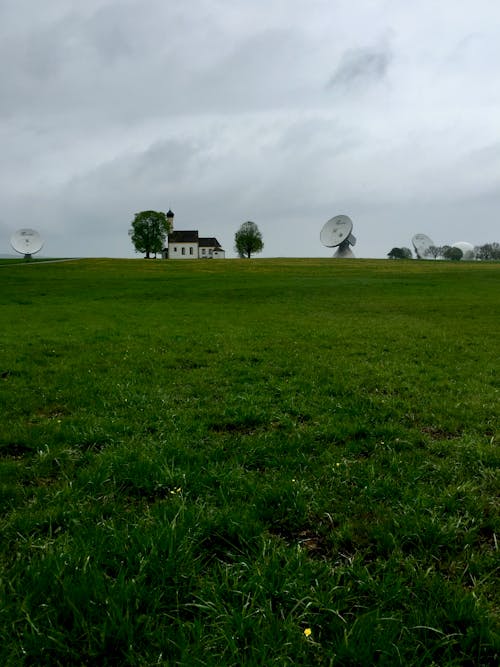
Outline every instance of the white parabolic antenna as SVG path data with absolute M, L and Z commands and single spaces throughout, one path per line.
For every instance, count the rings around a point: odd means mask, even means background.
M 474 248 L 472 244 L 462 241 L 464 242 L 458 242 L 454 243 L 452 247 L 459 248 L 462 252 L 462 260 L 471 260 L 475 258 L 474 252 Z
M 431 256 L 429 251 L 430 247 L 435 245 L 433 241 L 425 234 L 420 233 L 413 236 L 412 241 L 417 257 L 420 259 Z
M 10 241 L 13 249 L 20 254 L 24 254 L 27 259 L 32 255 L 40 251 L 43 246 L 43 241 L 40 235 L 36 230 L 30 229 L 20 229 L 13 234 Z
M 351 219 L 346 215 L 337 215 L 326 222 L 323 227 L 320 233 L 320 239 L 322 244 L 327 247 L 337 247 L 338 249 L 334 256 L 338 258 L 355 257 L 350 246 L 356 245 L 356 239 L 352 233 L 353 224 Z

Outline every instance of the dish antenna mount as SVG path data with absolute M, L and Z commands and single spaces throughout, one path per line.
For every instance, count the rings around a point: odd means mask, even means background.
M 12 248 L 17 252 L 24 255 L 27 260 L 31 259 L 32 255 L 40 251 L 43 246 L 43 241 L 39 233 L 36 230 L 24 228 L 17 231 L 13 234 L 10 240 Z
M 337 251 L 334 255 L 335 258 L 353 258 L 354 254 L 350 248 L 356 244 L 356 238 L 352 233 L 353 224 L 351 219 L 345 215 L 337 215 L 326 222 L 323 227 L 320 233 L 320 239 L 322 244 L 327 247 L 336 247 Z
M 414 235 L 412 239 L 412 243 L 416 253 L 418 259 L 423 259 L 427 258 L 431 256 L 430 248 L 435 245 L 433 241 L 425 234 L 420 233 Z

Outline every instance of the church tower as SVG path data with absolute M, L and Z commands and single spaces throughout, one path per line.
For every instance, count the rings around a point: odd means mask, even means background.
M 169 209 L 166 215 L 167 220 L 170 222 L 171 226 L 171 231 L 173 231 L 174 225 L 174 214 L 171 209 Z

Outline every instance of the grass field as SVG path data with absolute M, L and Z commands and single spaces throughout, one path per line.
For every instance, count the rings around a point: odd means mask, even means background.
M 497 665 L 500 657 L 498 569 L 499 565 L 498 464 L 500 264 L 365 260 L 298 260 L 204 261 L 86 260 L 56 264 L 2 266 L 0 349 L 0 466 L 1 486 L 0 663 L 7 666 L 30 665 Z

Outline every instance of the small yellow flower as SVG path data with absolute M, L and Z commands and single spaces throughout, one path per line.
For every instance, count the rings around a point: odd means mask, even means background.
M 312 634 L 312 632 L 310 628 L 305 628 L 304 631 L 303 630 L 305 636 L 308 637 Z

